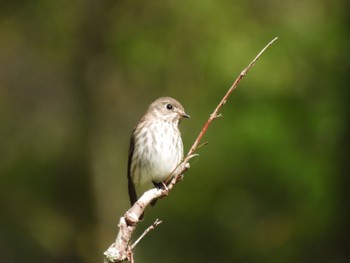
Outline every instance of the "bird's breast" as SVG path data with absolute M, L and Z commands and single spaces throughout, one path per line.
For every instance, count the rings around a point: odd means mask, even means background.
M 143 129 L 144 137 L 144 141 L 137 145 L 140 151 L 139 157 L 143 167 L 142 174 L 143 179 L 147 181 L 149 180 L 157 182 L 165 180 L 180 162 L 183 157 L 183 146 L 180 133 L 176 125 L 169 123 L 163 123 L 159 124 L 155 123 L 149 127 Z

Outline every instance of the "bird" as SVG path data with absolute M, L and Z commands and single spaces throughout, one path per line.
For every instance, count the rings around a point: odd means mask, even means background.
M 165 186 L 165 181 L 180 163 L 183 157 L 183 144 L 179 127 L 180 122 L 184 118 L 191 118 L 185 111 L 182 105 L 176 99 L 169 97 L 160 97 L 150 104 L 146 112 L 137 124 L 131 135 L 130 141 L 127 172 L 128 184 L 128 190 L 131 207 L 145 191 L 155 187 L 160 188 Z M 154 206 L 156 201 L 150 203 Z M 142 213 L 140 220 L 144 217 Z

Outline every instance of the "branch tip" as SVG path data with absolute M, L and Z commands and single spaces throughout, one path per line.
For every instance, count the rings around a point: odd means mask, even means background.
M 158 225 L 162 223 L 162 221 L 158 219 L 156 219 L 154 223 L 146 229 L 140 237 L 130 246 L 130 250 L 132 251 L 135 247 L 141 240 L 142 239 L 152 230 L 154 230 Z

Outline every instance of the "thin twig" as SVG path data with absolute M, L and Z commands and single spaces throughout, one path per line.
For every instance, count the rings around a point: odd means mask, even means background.
M 273 44 L 278 38 L 279 37 L 276 37 L 265 46 L 251 62 L 239 75 L 234 82 L 223 98 L 209 118 L 204 125 L 198 136 L 196 140 L 190 149 L 187 155 L 190 155 L 194 153 L 198 148 L 198 146 L 200 142 L 207 130 L 211 123 L 217 118 L 221 116 L 222 115 L 218 113 L 222 107 L 227 101 L 228 98 L 233 91 L 235 89 L 236 89 L 239 83 L 245 76 L 249 71 L 255 64 L 259 58 L 267 48 Z
M 147 235 L 150 231 L 155 229 L 158 225 L 162 223 L 162 221 L 158 219 L 156 219 L 154 223 L 146 229 L 140 237 L 130 246 L 132 251 L 139 242 L 140 242 L 143 237 Z

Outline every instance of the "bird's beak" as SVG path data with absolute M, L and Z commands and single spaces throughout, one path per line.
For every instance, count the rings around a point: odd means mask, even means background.
M 181 112 L 180 114 L 182 118 L 190 118 L 190 115 L 186 114 L 185 112 Z

